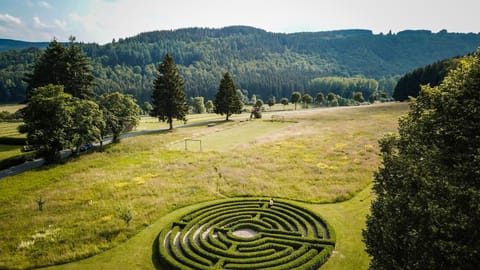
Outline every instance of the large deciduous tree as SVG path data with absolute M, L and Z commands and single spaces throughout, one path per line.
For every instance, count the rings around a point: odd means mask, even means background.
M 368 254 L 372 255 L 371 269 L 477 269 L 480 262 L 480 175 L 480 49 L 476 54 L 463 60 L 460 67 L 450 72 L 439 87 L 423 86 L 417 99 L 412 102 L 410 113 L 399 121 L 399 135 L 389 135 L 380 140 L 383 163 L 376 174 L 373 187 L 376 197 L 371 206 L 371 214 L 367 219 L 367 229 L 363 232 Z
M 73 106 L 71 106 L 72 98 L 70 94 L 64 93 L 63 86 L 49 84 L 49 85 L 33 89 L 31 93 L 28 105 L 22 110 L 24 122 L 19 128 L 20 133 L 27 133 L 28 144 L 40 146 L 40 152 L 48 163 L 54 162 L 60 159 L 59 152 L 65 148 L 71 145 L 71 128 L 73 125 L 72 113 L 73 115 Z
M 157 69 L 158 73 L 153 85 L 152 100 L 153 109 L 150 113 L 151 116 L 156 117 L 162 121 L 167 121 L 170 130 L 173 129 L 173 119 L 185 121 L 188 113 L 188 106 L 186 100 L 186 95 L 184 89 L 184 82 L 180 75 L 172 57 L 167 53 L 164 59 Z
M 228 121 L 230 116 L 235 113 L 236 114 L 241 114 L 242 104 L 236 92 L 236 88 L 233 79 L 230 74 L 231 73 L 226 72 L 220 82 L 220 84 L 214 100 L 215 109 L 215 113 L 222 115 L 226 114 L 226 120 Z
M 39 146 L 40 148 L 40 153 L 48 163 L 57 162 L 60 158 L 59 151 L 72 147 L 78 151 L 79 147 L 87 143 L 101 140 L 100 132 L 104 125 L 104 121 L 98 105 L 93 101 L 76 98 L 65 92 L 63 86 L 48 84 L 50 85 L 35 88 L 32 92 L 28 104 L 22 111 L 24 120 L 24 124 L 19 127 L 19 131 L 23 133 L 27 133 L 27 140 L 29 144 Z
M 101 131 L 101 137 L 103 138 L 107 135 L 111 134 L 113 143 L 119 142 L 121 133 L 132 130 L 139 122 L 139 118 L 140 108 L 133 97 L 133 96 L 124 94 L 117 92 L 112 93 L 107 93 L 100 96 L 99 104 L 102 111 L 105 122 L 105 126 Z
M 72 113 L 72 127 L 68 130 L 71 134 L 71 145 L 75 148 L 75 152 L 78 152 L 80 147 L 85 144 L 97 141 L 100 142 L 102 141 L 101 131 L 105 128 L 105 120 L 103 116 L 103 113 L 98 104 L 93 101 L 76 98 L 73 98 L 72 103 L 73 108 Z

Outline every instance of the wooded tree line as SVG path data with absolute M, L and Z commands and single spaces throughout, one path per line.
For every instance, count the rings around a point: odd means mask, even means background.
M 79 46 L 91 60 L 95 81 L 94 90 L 98 95 L 112 90 L 134 95 L 140 102 L 149 100 L 156 67 L 168 52 L 174 58 L 185 83 L 185 90 L 188 97 L 202 96 L 206 99 L 213 99 L 219 81 L 226 71 L 230 72 L 238 88 L 248 91 L 249 95 L 255 94 L 265 100 L 274 95 L 278 100 L 283 97 L 289 97 L 293 91 L 307 92 L 312 79 L 326 76 L 371 78 L 378 81 L 380 90 L 386 90 L 390 96 L 393 90 L 392 79 L 416 67 L 458 55 L 464 55 L 475 50 L 480 43 L 480 35 L 475 34 L 433 33 L 426 31 L 404 31 L 395 35 L 387 34 L 373 35 L 371 31 L 359 30 L 351 30 L 311 33 L 279 34 L 248 27 L 229 27 L 221 29 L 193 28 L 170 31 L 159 31 L 143 33 L 131 38 L 116 40 L 104 45 L 92 44 L 79 44 Z M 0 53 L 0 102 L 16 102 L 24 99 L 26 83 L 22 81 L 25 73 L 30 72 L 34 61 L 39 54 L 39 49 L 25 50 Z
M 411 97 L 417 97 L 420 91 L 422 85 L 438 86 L 443 80 L 450 70 L 456 69 L 460 63 L 461 58 L 455 57 L 457 58 L 448 59 L 440 61 L 421 67 L 409 72 L 399 79 L 397 84 L 394 89 L 393 96 L 396 100 L 402 101 L 407 100 Z

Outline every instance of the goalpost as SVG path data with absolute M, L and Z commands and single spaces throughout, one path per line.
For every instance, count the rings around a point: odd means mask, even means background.
M 185 146 L 185 150 L 188 151 L 188 142 L 198 142 L 199 144 L 199 150 L 202 151 L 202 140 L 198 139 L 185 139 L 184 142 Z

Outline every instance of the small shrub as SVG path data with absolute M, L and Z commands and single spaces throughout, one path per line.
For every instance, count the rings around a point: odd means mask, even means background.
M 127 227 L 128 227 L 130 223 L 134 216 L 134 210 L 132 206 L 130 205 L 124 205 L 126 206 L 121 206 L 116 209 L 116 214 L 118 218 L 122 219 L 125 223 Z

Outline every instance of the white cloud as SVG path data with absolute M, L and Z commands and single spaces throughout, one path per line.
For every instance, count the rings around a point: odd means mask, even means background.
M 2 23 L 2 22 L 6 24 L 13 24 L 20 25 L 22 22 L 20 18 L 12 16 L 8 14 L 0 14 L 0 23 Z
M 79 15 L 75 13 L 69 13 L 68 16 L 69 19 L 73 21 L 76 21 L 77 22 L 82 20 L 83 19 L 82 16 Z
M 52 7 L 48 2 L 44 1 L 40 1 L 39 3 L 38 1 L 38 6 L 45 8 L 52 8 Z
M 55 19 L 54 21 L 54 25 L 59 28 L 63 30 L 67 28 L 67 22 L 64 20 Z
M 43 29 L 48 28 L 48 25 L 47 25 L 41 21 L 39 17 L 38 16 L 34 16 L 33 19 L 35 29 L 36 28 Z

